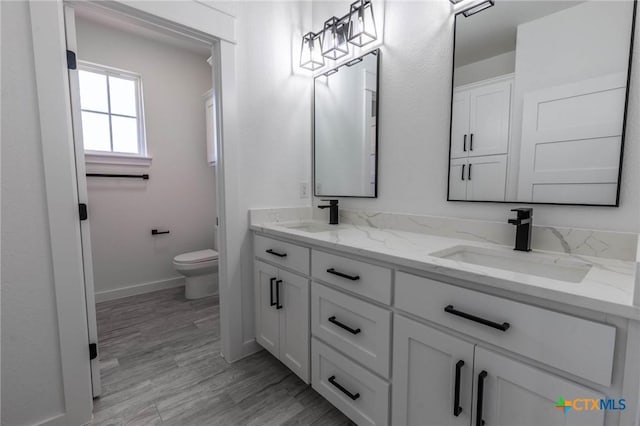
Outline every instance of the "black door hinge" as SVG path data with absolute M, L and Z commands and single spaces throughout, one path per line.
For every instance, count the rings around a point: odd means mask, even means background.
M 79 206 L 79 217 L 81 221 L 87 220 L 88 218 L 88 214 L 87 205 L 84 203 L 80 203 Z
M 74 70 L 78 68 L 77 67 L 76 53 L 70 50 L 66 50 L 67 60 L 68 69 Z
M 90 342 L 89 347 L 90 360 L 97 358 L 98 354 L 97 348 L 97 344 L 95 343 L 91 343 Z

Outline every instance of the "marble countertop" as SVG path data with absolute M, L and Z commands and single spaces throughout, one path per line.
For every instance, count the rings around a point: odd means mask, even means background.
M 510 256 L 528 256 L 529 253 L 514 252 L 511 247 L 481 242 L 418 233 L 348 224 L 340 224 L 334 229 L 317 232 L 308 232 L 301 229 L 288 228 L 300 222 L 280 222 L 276 223 L 253 223 L 249 229 L 269 235 L 378 260 L 404 267 L 435 273 L 477 284 L 479 290 L 486 286 L 505 290 L 529 296 L 636 320 L 640 320 L 640 306 L 633 306 L 636 262 L 533 250 L 533 252 L 561 262 L 571 260 L 588 263 L 593 265 L 581 283 L 574 283 L 489 267 L 433 256 L 432 254 L 457 246 L 468 246 L 503 251 Z M 324 222 L 317 222 L 320 228 Z

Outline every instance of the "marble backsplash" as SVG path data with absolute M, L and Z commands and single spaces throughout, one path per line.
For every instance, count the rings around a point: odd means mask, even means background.
M 513 245 L 515 238 L 515 227 L 507 223 L 393 213 L 374 212 L 340 209 L 340 222 L 359 226 L 364 226 L 381 229 L 390 229 L 504 245 Z M 536 226 L 535 221 L 532 233 L 532 248 L 542 250 L 578 255 L 616 259 L 635 262 L 639 234 L 596 230 L 543 226 Z M 250 224 L 293 221 L 316 220 L 327 221 L 328 212 L 308 207 L 296 207 L 279 209 L 250 209 Z

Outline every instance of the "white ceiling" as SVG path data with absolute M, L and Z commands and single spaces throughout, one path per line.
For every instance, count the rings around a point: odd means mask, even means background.
M 82 5 L 74 4 L 75 13 L 77 18 L 96 23 L 113 28 L 117 30 L 153 40 L 183 49 L 202 56 L 204 61 L 211 56 L 211 47 L 207 44 L 203 42 L 158 26 L 106 9 Z
M 495 6 L 466 18 L 461 14 L 456 17 L 455 67 L 457 67 L 495 56 L 499 54 L 515 50 L 516 44 L 516 30 L 519 25 L 579 4 L 584 1 L 520 0 L 495 0 Z

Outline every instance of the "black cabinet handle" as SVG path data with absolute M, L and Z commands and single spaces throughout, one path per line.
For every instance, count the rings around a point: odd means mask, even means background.
M 483 416 L 483 401 L 484 385 L 484 381 L 488 374 L 487 371 L 484 370 L 479 373 L 478 377 L 477 396 L 476 422 L 476 426 L 483 426 L 485 422 L 484 423 Z
M 151 235 L 159 235 L 164 234 L 168 234 L 171 232 L 168 230 L 164 231 L 160 231 L 157 229 L 152 229 L 151 231 Z
M 467 150 L 466 146 L 467 140 L 467 136 L 465 133 L 463 141 L 463 151 L 466 152 Z
M 346 395 L 351 399 L 353 400 L 357 400 L 360 396 L 360 394 L 358 393 L 354 394 L 350 392 L 341 385 L 335 381 L 335 376 L 331 376 L 328 380 L 330 383 Z
M 456 364 L 455 383 L 454 397 L 454 401 L 453 414 L 457 417 L 463 410 L 460 404 L 460 392 L 461 368 L 465 364 L 463 360 L 459 360 Z
M 267 249 L 266 252 L 266 253 L 270 254 L 283 258 L 287 256 L 287 253 L 283 253 L 277 252 L 271 249 Z
M 473 139 L 474 135 L 472 132 L 470 135 L 470 151 L 473 151 Z
M 444 311 L 450 314 L 458 316 L 490 327 L 497 329 L 501 331 L 507 331 L 510 327 L 510 325 L 507 321 L 501 324 L 472 315 L 461 311 L 455 310 L 454 305 L 449 305 L 444 308 Z
M 270 306 L 272 306 L 276 305 L 276 302 L 274 300 L 274 281 L 277 279 L 274 277 L 272 278 L 270 278 Z
M 345 330 L 354 335 L 358 334 L 362 331 L 361 330 L 360 328 L 354 329 L 338 321 L 335 316 L 331 316 L 333 317 L 328 318 L 328 321 Z
M 333 268 L 330 268 L 325 271 L 328 273 L 342 277 L 350 280 L 355 281 L 360 279 L 360 276 L 356 275 L 350 275 L 337 271 Z
M 469 182 L 471 180 L 471 176 L 472 164 L 469 164 L 468 169 L 468 178 Z
M 462 180 L 464 181 L 465 179 L 465 166 L 467 165 L 463 164 L 462 166 L 461 179 Z
M 277 280 L 276 282 L 275 280 L 276 298 L 276 309 L 282 309 L 283 307 L 280 300 L 280 285 L 282 282 L 282 280 Z

